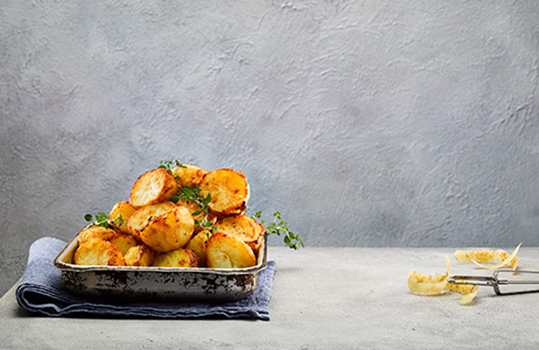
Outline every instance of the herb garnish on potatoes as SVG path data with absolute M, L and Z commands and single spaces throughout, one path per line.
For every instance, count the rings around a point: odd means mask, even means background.
M 135 182 L 127 200 L 116 203 L 108 215 L 102 211 L 94 215 L 88 214 L 84 217 L 91 224 L 79 233 L 78 246 L 73 263 L 83 265 L 183 267 L 242 268 L 256 265 L 258 251 L 264 235 L 283 235 L 285 244 L 294 250 L 304 245 L 300 235 L 293 234 L 279 212 L 273 214 L 274 220 L 268 223 L 262 217 L 261 211 L 252 216 L 246 216 L 247 205 L 250 195 L 250 188 L 245 175 L 237 170 L 226 168 L 209 171 L 194 165 L 183 164 L 177 161 L 161 161 L 159 166 L 140 175 Z

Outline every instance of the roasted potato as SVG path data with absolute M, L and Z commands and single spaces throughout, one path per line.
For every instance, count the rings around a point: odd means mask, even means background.
M 200 223 L 203 222 L 204 216 L 209 221 L 213 223 L 217 222 L 217 216 L 211 212 L 207 215 L 203 212 L 193 217 L 196 222 L 195 229 L 195 233 L 207 228 L 205 228 L 200 226 Z M 179 199 L 176 204 L 183 207 L 187 208 L 192 215 L 201 209 L 199 205 L 197 205 L 194 201 L 190 200 L 183 199 Z
M 179 187 L 195 187 L 199 185 L 203 177 L 208 171 L 199 167 L 193 165 L 183 164 L 183 167 L 176 167 L 172 169 L 172 174 L 176 177 Z
M 97 238 L 91 238 L 80 243 L 74 255 L 74 263 L 78 265 L 87 265 L 92 266 L 96 265 L 115 266 L 125 266 L 124 258 L 119 248 L 107 241 Z
M 256 258 L 251 248 L 245 243 L 235 236 L 221 233 L 214 233 L 207 242 L 206 257 L 208 267 L 215 268 L 243 268 L 256 265 Z
M 208 206 L 216 214 L 223 216 L 239 214 L 245 211 L 250 195 L 249 186 L 244 175 L 242 173 L 232 169 L 219 169 L 208 172 L 204 176 L 200 184 L 201 194 L 206 197 L 208 193 L 211 195 L 211 200 Z
M 131 248 L 136 246 L 140 243 L 136 240 L 130 235 L 126 234 L 117 234 L 116 236 L 108 240 L 111 243 L 120 248 L 121 252 L 125 255 L 127 251 Z
M 118 233 L 112 229 L 107 228 L 102 226 L 94 225 L 89 227 L 82 230 L 79 234 L 77 239 L 79 243 L 81 243 L 87 240 L 94 238 L 99 238 L 108 241 L 112 239 L 118 235 Z
M 239 238 L 251 248 L 255 254 L 258 250 L 263 238 L 264 228 L 257 222 L 253 219 L 243 214 L 235 215 L 224 217 L 218 220 L 216 224 L 218 232 L 233 235 Z
M 160 203 L 147 206 L 140 208 L 132 214 L 128 221 L 128 230 L 129 234 L 139 241 L 142 242 L 140 235 L 141 230 L 145 227 L 149 220 L 153 217 L 158 216 L 173 209 L 177 207 L 173 202 L 168 201 L 166 202 Z
M 131 205 L 127 201 L 123 201 L 115 204 L 112 209 L 109 215 L 109 219 L 114 227 L 119 231 L 124 233 L 128 233 L 128 229 L 127 225 L 130 217 L 137 209 Z
M 174 250 L 166 253 L 158 254 L 155 259 L 153 266 L 164 267 L 198 267 L 197 256 L 193 251 L 186 249 L 180 249 L 178 250 Z
M 206 259 L 206 250 L 207 242 L 209 238 L 212 234 L 209 230 L 204 230 L 197 233 L 188 243 L 185 248 L 193 251 L 197 255 L 198 261 L 198 266 L 207 266 Z
M 127 266 L 152 266 L 155 259 L 156 253 L 152 249 L 145 245 L 138 245 L 133 247 L 128 250 L 124 256 L 124 259 Z
M 256 265 L 256 257 L 264 236 L 264 227 L 255 220 L 245 215 L 250 193 L 249 185 L 243 173 L 229 168 L 225 168 L 209 171 L 193 165 L 181 165 L 177 162 L 166 161 L 158 168 L 143 173 L 134 183 L 129 194 L 129 200 L 116 203 L 108 215 L 109 228 L 98 226 L 107 218 L 107 214 L 100 212 L 93 223 L 97 224 L 81 231 L 78 237 L 79 246 L 74 255 L 74 263 L 87 265 L 152 266 L 186 267 L 207 266 L 213 268 L 242 268 Z M 179 165 L 171 168 L 173 164 Z
M 140 232 L 140 238 L 144 243 L 157 252 L 167 252 L 184 247 L 189 241 L 194 231 L 194 220 L 190 212 L 185 208 L 177 205 L 175 208 L 160 215 L 154 217 L 150 219 Z
M 144 173 L 136 181 L 132 188 L 129 200 L 129 204 L 137 208 L 153 204 L 169 201 L 178 191 L 178 185 L 173 175 L 165 169 L 161 168 L 157 168 Z
M 108 228 L 100 226 L 95 225 L 81 231 L 78 237 L 78 242 L 81 243 L 88 240 L 94 238 L 98 238 L 110 242 L 119 248 L 123 255 L 131 247 L 137 245 L 138 243 L 132 236 L 125 234 L 120 233 Z

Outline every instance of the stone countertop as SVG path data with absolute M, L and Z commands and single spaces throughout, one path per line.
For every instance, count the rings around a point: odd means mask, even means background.
M 277 261 L 273 293 L 270 305 L 271 321 L 204 319 L 177 320 L 85 317 L 53 318 L 33 315 L 21 309 L 15 301 L 15 285 L 0 299 L 0 336 L 2 349 L 60 349 L 69 348 L 92 349 L 211 349 L 215 348 L 238 349 L 393 349 L 397 348 L 430 349 L 444 349 L 451 347 L 482 349 L 536 349 L 539 345 L 539 293 L 505 296 L 497 296 L 490 287 L 481 287 L 473 304 L 466 306 L 458 304 L 459 294 L 453 293 L 433 297 L 419 296 L 409 292 L 406 281 L 408 273 L 413 270 L 430 274 L 445 273 L 445 256 L 450 255 L 452 264 L 452 274 L 491 274 L 487 271 L 478 270 L 470 264 L 457 264 L 453 258 L 454 248 L 306 248 L 295 251 L 279 247 L 269 247 L 269 259 Z M 519 253 L 519 268 L 539 270 L 539 248 L 522 248 Z

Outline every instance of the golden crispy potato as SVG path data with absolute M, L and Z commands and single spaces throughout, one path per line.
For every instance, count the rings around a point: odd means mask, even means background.
M 176 206 L 175 208 L 160 215 L 150 219 L 140 232 L 140 238 L 144 243 L 157 252 L 167 252 L 184 247 L 189 241 L 194 231 L 194 219 L 188 210 L 183 207 Z
M 188 209 L 191 214 L 193 214 L 201 209 L 201 207 L 194 202 L 195 201 L 184 199 L 179 199 L 176 203 L 177 206 L 186 207 L 184 208 Z M 201 213 L 195 216 L 192 217 L 196 220 L 202 220 L 204 217 L 204 213 Z
M 248 245 L 238 238 L 232 235 L 228 235 L 220 233 L 214 233 L 208 241 L 206 252 L 207 266 L 213 268 L 243 268 L 256 265 L 256 258 L 252 250 Z
M 235 215 L 224 217 L 218 220 L 216 224 L 218 232 L 233 235 L 237 237 L 247 244 L 255 253 L 258 251 L 263 238 L 264 229 L 262 225 L 261 225 L 253 219 L 243 214 Z
M 93 266 L 97 265 L 114 266 L 125 266 L 124 258 L 119 248 L 107 241 L 97 238 L 91 238 L 79 244 L 79 246 L 75 252 L 74 257 L 74 263 L 78 265 L 86 265 Z
M 256 265 L 256 256 L 264 235 L 264 227 L 254 220 L 244 215 L 250 195 L 250 189 L 245 176 L 241 172 L 228 168 L 209 171 L 193 165 L 178 166 L 169 171 L 167 161 L 166 168 L 162 167 L 145 172 L 135 182 L 130 193 L 129 200 L 116 203 L 109 214 L 111 229 L 95 226 L 82 230 L 78 237 L 79 247 L 75 253 L 77 262 L 89 265 L 168 266 L 207 266 L 217 268 L 238 268 Z M 194 201 L 182 199 L 175 204 L 171 200 L 181 187 L 199 188 L 201 196 L 211 195 L 211 200 L 205 208 L 208 213 L 193 214 L 202 209 Z M 208 221 L 219 228 L 217 233 L 212 234 L 207 226 Z
M 139 241 L 142 242 L 140 235 L 141 230 L 143 229 L 151 218 L 165 213 L 177 207 L 173 202 L 168 201 L 160 203 L 147 206 L 140 208 L 131 215 L 128 221 L 128 225 L 127 225 L 129 234 Z
M 110 242 L 119 248 L 120 248 L 121 252 L 125 255 L 127 251 L 131 248 L 136 246 L 140 243 L 136 240 L 130 235 L 126 234 L 117 234 L 117 235 L 109 240 L 108 241 Z
M 108 241 L 117 236 L 119 234 L 112 229 L 96 225 L 84 229 L 80 232 L 77 239 L 79 243 L 81 243 L 87 240 L 94 238 L 99 238 Z
M 260 241 L 258 247 L 259 248 L 261 243 L 264 238 L 265 231 L 265 227 L 260 223 L 254 219 L 250 218 L 255 226 L 256 226 L 255 230 L 259 232 L 258 234 L 260 235 Z
M 180 187 L 189 187 L 193 188 L 199 185 L 203 177 L 208 171 L 202 168 L 193 165 L 183 164 L 183 167 L 176 167 L 171 170 L 176 179 Z
M 95 225 L 85 229 L 81 231 L 77 239 L 79 243 L 86 241 L 93 238 L 98 238 L 110 242 L 119 248 L 123 255 L 131 247 L 137 245 L 138 243 L 132 236 L 120 233 L 110 229 L 100 226 Z
M 130 195 L 129 203 L 133 206 L 137 208 L 153 204 L 169 201 L 178 191 L 178 185 L 173 175 L 165 169 L 161 168 L 157 168 L 144 173 L 137 180 L 133 186 Z
M 185 249 L 178 249 L 180 250 L 175 250 L 165 253 L 160 254 L 156 256 L 153 266 L 164 267 L 196 267 L 198 266 L 196 254 L 193 251 Z
M 193 251 L 197 255 L 198 261 L 198 266 L 206 266 L 206 247 L 208 239 L 212 235 L 210 231 L 204 230 L 197 233 L 188 243 L 185 248 Z
M 202 223 L 205 216 L 207 220 L 213 223 L 217 222 L 217 216 L 211 212 L 207 215 L 203 212 L 193 217 L 196 223 L 195 226 L 195 232 L 198 232 L 202 230 L 207 229 L 199 225 Z M 201 209 L 199 205 L 192 201 L 184 199 L 179 199 L 176 204 L 183 207 L 187 208 L 192 215 L 196 212 Z
M 115 204 L 112 209 L 109 215 L 109 220 L 111 220 L 113 226 L 118 230 L 124 233 L 128 233 L 128 229 L 127 224 L 130 217 L 137 209 L 131 205 L 127 201 L 123 201 Z
M 152 266 L 155 258 L 156 254 L 152 249 L 145 245 L 138 245 L 133 247 L 128 250 L 124 256 L 124 259 L 127 266 Z
M 223 216 L 244 213 L 250 196 L 249 186 L 244 175 L 242 173 L 232 169 L 216 169 L 205 174 L 200 184 L 201 193 L 204 197 L 211 193 L 211 200 L 208 205 L 210 209 L 217 214 Z

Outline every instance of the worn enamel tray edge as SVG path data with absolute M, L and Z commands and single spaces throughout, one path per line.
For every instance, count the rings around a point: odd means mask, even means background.
M 115 271 L 119 271 L 142 272 L 147 271 L 169 273 L 193 273 L 212 274 L 227 275 L 250 274 L 255 274 L 263 270 L 267 264 L 267 236 L 265 235 L 258 253 L 257 260 L 257 265 L 247 268 L 225 269 L 220 269 L 203 267 L 191 268 L 152 267 L 116 266 L 85 266 L 77 265 L 72 263 L 73 255 L 78 246 L 78 234 L 70 240 L 54 260 L 54 266 L 63 271 L 82 272 Z
M 257 265 L 252 267 L 238 269 L 188 268 L 143 267 L 119 266 L 80 266 L 72 263 L 73 254 L 78 246 L 78 233 L 62 250 L 54 260 L 54 265 L 62 271 L 62 282 L 68 290 L 80 296 L 127 300 L 183 300 L 232 301 L 246 298 L 253 293 L 257 284 L 259 272 L 267 267 L 267 236 L 263 240 L 257 258 Z

